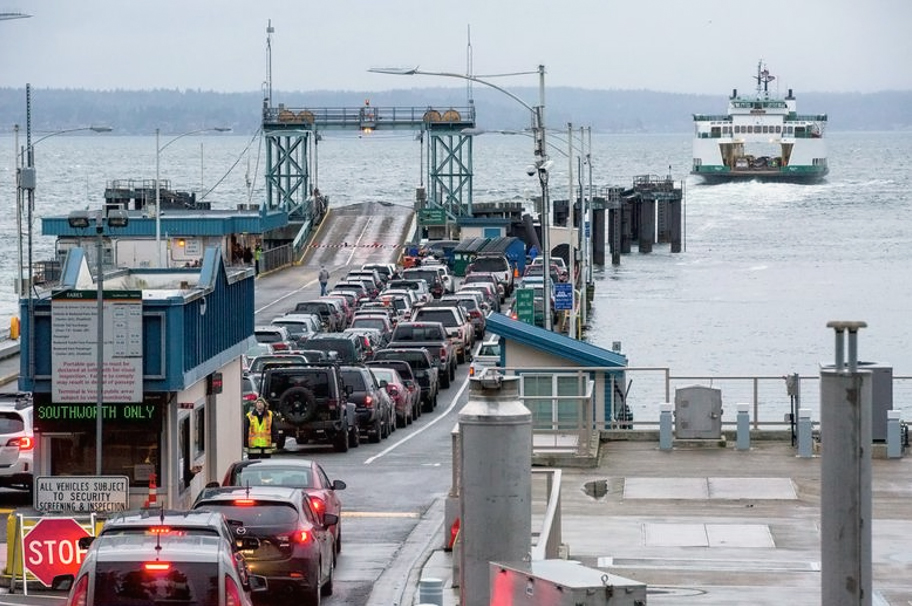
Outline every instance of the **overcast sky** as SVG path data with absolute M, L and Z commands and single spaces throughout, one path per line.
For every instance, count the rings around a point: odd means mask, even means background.
M 532 70 L 544 63 L 547 86 L 574 86 L 592 89 L 646 89 L 671 92 L 728 94 L 732 88 L 751 90 L 757 61 L 763 59 L 783 91 L 790 86 L 798 92 L 912 90 L 912 0 L 546 0 L 282 0 L 0 0 L 0 12 L 13 10 L 33 14 L 29 19 L 0 21 L 0 87 L 21 87 L 28 82 L 39 88 L 130 89 L 195 89 L 231 92 L 260 90 L 266 78 L 266 25 L 272 19 L 272 77 L 274 90 L 363 90 L 462 85 L 459 80 L 436 77 L 404 77 L 369 74 L 366 69 L 376 66 L 419 66 L 424 70 L 466 73 L 468 30 L 476 76 Z M 538 85 L 535 75 L 496 80 L 501 87 Z

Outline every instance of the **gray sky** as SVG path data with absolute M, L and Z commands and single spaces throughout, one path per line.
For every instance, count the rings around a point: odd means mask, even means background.
M 475 75 L 536 70 L 538 64 L 546 65 L 546 86 L 575 86 L 593 89 L 646 89 L 671 92 L 728 94 L 732 88 L 751 90 L 757 62 L 763 58 L 781 90 L 792 86 L 797 92 L 912 90 L 912 0 L 633 0 L 463 0 L 456 2 L 405 0 L 0 0 L 0 9 L 32 13 L 33 18 L 0 22 L 0 87 L 22 87 L 27 81 L 37 88 L 134 89 L 167 88 L 231 91 L 259 91 L 266 77 L 266 20 L 274 22 L 272 69 L 274 90 L 374 90 L 434 86 L 463 86 L 460 80 L 435 77 L 403 77 L 368 74 L 370 66 L 419 66 L 425 70 L 466 73 L 467 32 L 470 27 Z M 501 87 L 538 85 L 534 75 L 496 80 Z

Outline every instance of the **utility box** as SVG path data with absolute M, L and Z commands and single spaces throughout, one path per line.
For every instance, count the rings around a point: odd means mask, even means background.
M 887 366 L 873 362 L 858 361 L 857 366 L 858 371 L 870 371 L 872 375 L 872 403 L 871 420 L 872 442 L 885 442 L 887 438 L 887 430 L 888 414 L 893 408 L 893 366 Z M 822 364 L 822 368 L 828 370 L 834 370 L 834 364 Z
M 490 563 L 490 606 L 508 604 L 514 606 L 647 606 L 647 586 L 643 583 L 614 575 L 565 560 L 539 560 L 514 564 Z
M 695 385 L 675 389 L 675 439 L 721 439 L 722 433 L 722 398 L 720 389 L 705 386 Z

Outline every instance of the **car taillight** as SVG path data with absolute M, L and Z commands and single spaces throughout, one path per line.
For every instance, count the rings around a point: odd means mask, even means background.
M 73 589 L 72 594 L 66 606 L 86 606 L 87 602 L 88 586 L 88 575 L 86 574 L 79 579 Z
M 243 395 L 243 400 L 246 401 L 251 402 L 256 400 L 258 396 L 254 393 L 248 393 Z
M 326 505 L 324 500 L 318 497 L 310 496 L 310 502 L 312 507 L 315 512 L 321 515 L 326 512 Z
M 338 406 L 338 400 L 334 399 L 331 399 L 327 400 L 327 406 L 329 410 L 335 410 Z
M 237 506 L 245 507 L 254 505 L 257 502 L 253 499 L 236 499 L 232 502 Z
M 304 544 L 309 543 L 312 538 L 312 533 L 308 530 L 299 530 L 294 533 L 294 540 L 299 543 Z
M 370 395 L 366 396 L 365 397 L 364 403 L 365 407 L 372 407 L 373 405 L 373 399 Z
M 447 351 L 446 348 L 441 348 L 439 354 L 439 358 L 442 360 L 446 360 L 447 355 Z
M 156 561 L 154 562 L 147 562 L 143 564 L 143 569 L 148 572 L 155 573 L 165 572 L 169 571 L 171 567 L 170 563 L 164 562 Z
M 224 581 L 226 601 L 226 606 L 242 606 L 243 602 L 241 600 L 239 589 L 233 578 L 225 574 Z
M 272 344 L 274 351 L 285 351 L 289 349 L 288 344 L 284 342 L 276 342 Z
M 478 310 L 470 310 L 469 313 L 470 317 L 476 318 L 480 318 L 482 317 L 482 313 Z
M 10 439 L 7 443 L 7 446 L 15 446 L 19 448 L 19 450 L 27 451 L 33 449 L 35 444 L 34 438 L 31 436 L 22 436 Z

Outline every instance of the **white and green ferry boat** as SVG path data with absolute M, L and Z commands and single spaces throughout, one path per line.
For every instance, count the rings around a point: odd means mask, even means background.
M 801 115 L 797 113 L 796 101 L 790 88 L 785 98 L 771 96 L 768 84 L 775 79 L 760 61 L 757 68 L 756 93 L 752 96 L 739 96 L 736 88 L 730 97 L 727 115 L 694 114 L 695 135 L 693 145 L 693 165 L 691 173 L 702 177 L 707 182 L 721 182 L 739 180 L 779 181 L 808 183 L 822 180 L 828 172 L 824 134 L 827 122 L 826 114 Z

